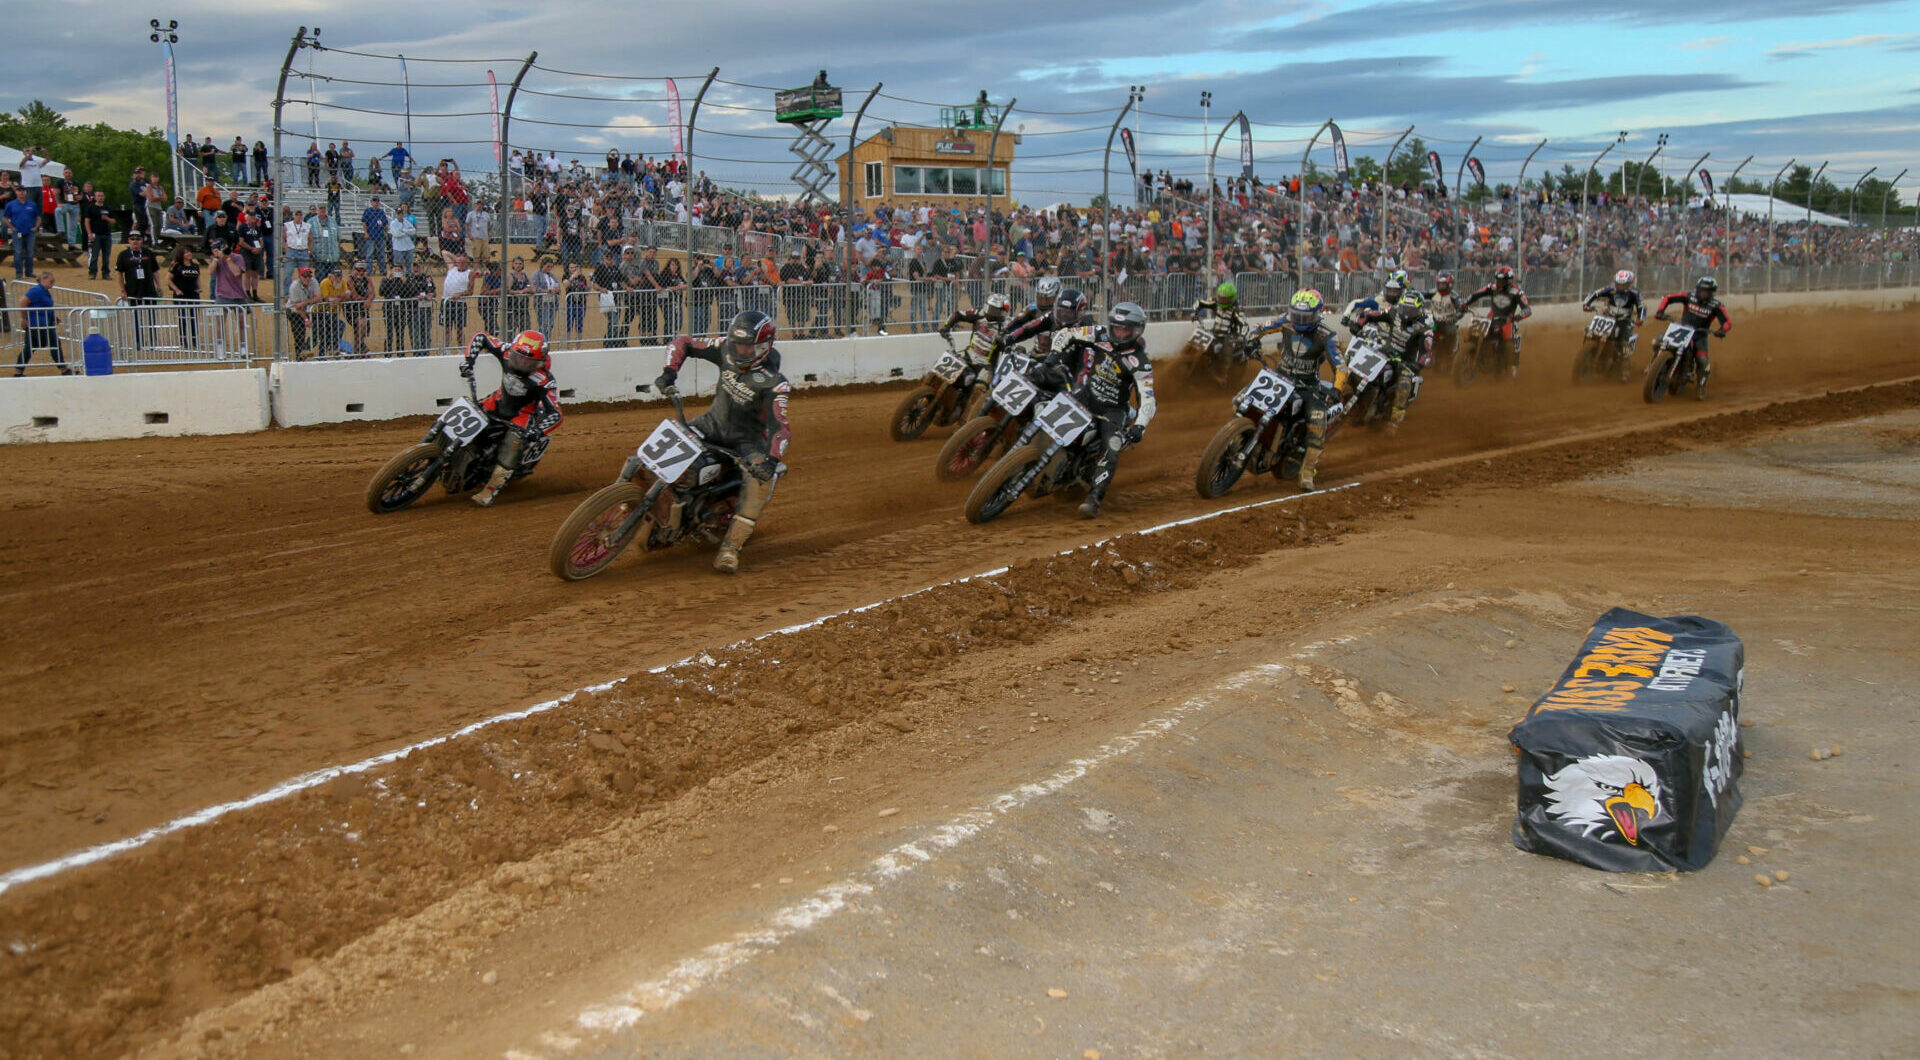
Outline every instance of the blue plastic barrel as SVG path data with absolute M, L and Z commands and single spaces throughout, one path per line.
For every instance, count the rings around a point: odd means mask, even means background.
M 83 342 L 83 353 L 84 371 L 87 376 L 113 374 L 112 348 L 106 337 L 96 331 L 89 334 Z

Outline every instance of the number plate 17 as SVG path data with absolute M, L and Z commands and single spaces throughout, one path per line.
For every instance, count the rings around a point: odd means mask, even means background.
M 673 418 L 662 422 L 638 449 L 637 454 L 644 467 L 660 479 L 668 483 L 675 483 L 701 454 L 703 447 L 698 436 Z
M 1036 420 L 1044 431 L 1061 445 L 1071 445 L 1093 422 L 1093 418 L 1083 406 L 1064 391 L 1036 411 Z

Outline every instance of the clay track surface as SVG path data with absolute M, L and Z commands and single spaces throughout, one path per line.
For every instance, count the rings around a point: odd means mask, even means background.
M 564 586 L 543 570 L 544 545 L 555 526 L 661 416 L 656 409 L 574 413 L 542 470 L 489 513 L 444 498 L 383 520 L 357 502 L 370 469 L 419 435 L 419 423 L 275 433 L 238 439 L 106 443 L 18 450 L 0 546 L 0 596 L 13 606 L 5 675 L 16 707 L 0 723 L 0 866 L 11 868 L 126 834 L 189 810 L 589 684 L 734 642 L 741 637 L 1124 530 L 1288 492 L 1270 480 L 1242 484 L 1225 502 L 1201 502 L 1190 486 L 1196 454 L 1227 413 L 1223 396 L 1171 388 L 1148 443 L 1127 456 L 1106 514 L 1087 525 L 1063 502 L 1023 502 L 992 527 L 970 528 L 958 514 L 967 487 L 936 484 L 929 468 L 939 437 L 908 446 L 884 441 L 884 420 L 897 391 L 802 395 L 793 465 L 737 579 L 713 576 L 700 549 L 618 564 L 595 581 Z M 405 779 L 357 782 L 0 899 L 9 937 L 34 939 L 36 958 L 4 965 L 17 988 L 0 1010 L 0 1037 L 24 1055 L 114 1054 L 219 1001 L 284 977 L 384 922 L 422 908 L 503 863 L 512 863 L 879 711 L 974 640 L 1030 643 L 1122 590 L 1180 588 L 1183 569 L 1233 559 L 1154 545 L 1155 577 L 1092 587 L 1022 569 L 1024 609 L 1000 609 L 991 596 L 943 602 L 951 628 L 891 606 L 865 625 L 800 634 L 778 681 L 749 688 L 692 688 L 673 676 L 639 680 L 556 718 L 518 723 L 487 742 L 417 757 Z M 1790 314 L 1750 322 L 1718 351 L 1714 398 L 1648 407 L 1622 385 L 1574 390 L 1565 380 L 1572 333 L 1535 329 L 1523 382 L 1463 391 L 1432 385 L 1395 443 L 1353 432 L 1335 440 L 1324 465 L 1330 482 L 1582 435 L 1596 439 L 1527 464 L 1539 482 L 1612 466 L 1624 452 L 1599 440 L 1755 403 L 1914 374 L 1911 312 L 1838 317 Z M 524 774 L 540 786 L 513 814 L 464 818 L 440 800 L 422 811 L 385 796 L 451 784 L 466 792 L 511 792 Z M 1403 479 L 1389 494 L 1316 498 L 1302 508 L 1346 528 L 1466 472 Z M 1237 555 L 1326 536 L 1326 524 L 1235 518 Z M 609 768 L 565 766 L 535 745 L 590 733 Z M 376 857 L 361 845 L 377 821 L 394 841 Z M 502 759 L 502 740 L 528 757 Z

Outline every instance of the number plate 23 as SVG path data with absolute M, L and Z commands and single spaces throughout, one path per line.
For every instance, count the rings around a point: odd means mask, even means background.
M 670 419 L 662 422 L 638 449 L 637 454 L 645 468 L 661 480 L 670 483 L 676 483 L 703 451 L 703 446 L 698 436 L 677 420 Z
M 1294 393 L 1294 385 L 1287 379 L 1269 369 L 1260 372 L 1235 398 L 1236 407 L 1264 413 L 1272 412 L 1282 408 Z
M 1036 420 L 1044 431 L 1060 445 L 1071 445 L 1093 422 L 1093 418 L 1083 406 L 1068 394 L 1060 393 L 1036 411 Z
M 439 429 L 454 445 L 463 447 L 472 443 L 486 428 L 488 421 L 486 414 L 468 398 L 459 398 L 441 416 L 438 425 Z

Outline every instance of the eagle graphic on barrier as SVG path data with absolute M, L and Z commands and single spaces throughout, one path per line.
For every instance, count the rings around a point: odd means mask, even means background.
M 1546 809 L 1555 820 L 1581 829 L 1583 837 L 1590 837 L 1611 825 L 1617 835 L 1631 845 L 1638 846 L 1644 827 L 1661 817 L 1662 785 L 1652 768 L 1643 761 L 1621 755 L 1592 755 L 1572 762 L 1544 779 L 1548 794 Z

